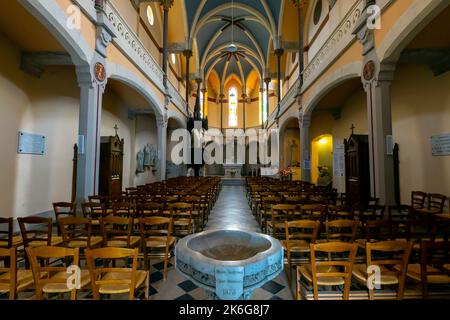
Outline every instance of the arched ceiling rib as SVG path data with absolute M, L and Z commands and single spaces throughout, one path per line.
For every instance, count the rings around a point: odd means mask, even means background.
M 213 84 L 207 80 L 213 72 L 217 74 L 222 88 L 214 88 L 214 92 L 219 92 L 223 87 L 225 79 L 229 78 L 232 73 L 238 77 L 245 87 L 250 74 L 257 74 L 261 81 L 266 75 L 277 71 L 270 69 L 269 61 L 274 47 L 278 46 L 283 27 L 279 25 L 282 20 L 284 7 L 288 1 L 284 0 L 235 0 L 232 7 L 232 0 L 180 0 L 184 9 L 188 27 L 188 46 L 195 49 L 196 73 L 204 77 L 205 84 Z M 232 42 L 238 47 L 238 54 L 232 54 L 227 50 Z

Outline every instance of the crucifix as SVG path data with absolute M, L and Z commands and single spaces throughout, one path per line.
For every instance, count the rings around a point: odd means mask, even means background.
M 117 125 L 117 123 L 114 127 L 116 137 L 118 134 L 118 129 L 119 129 Z
M 350 128 L 352 132 L 352 136 L 354 133 L 354 129 L 356 128 L 353 123 Z

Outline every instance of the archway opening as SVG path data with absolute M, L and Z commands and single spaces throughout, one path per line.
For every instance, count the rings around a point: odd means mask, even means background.
M 315 138 L 312 143 L 311 171 L 312 177 L 312 182 L 318 185 L 323 186 L 327 186 L 332 183 L 333 167 L 333 136 L 329 134 L 325 134 Z

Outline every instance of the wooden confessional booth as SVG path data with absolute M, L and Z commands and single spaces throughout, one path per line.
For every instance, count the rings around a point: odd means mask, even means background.
M 352 134 L 349 139 L 344 141 L 345 149 L 346 191 L 346 200 L 347 204 L 355 206 L 363 206 L 367 205 L 371 196 L 370 183 L 370 172 L 369 149 L 368 135 L 360 135 Z
M 115 136 L 101 137 L 100 158 L 100 166 L 99 189 L 99 195 L 111 197 L 117 195 L 121 195 L 122 190 L 123 168 L 124 140 L 119 138 L 117 134 Z

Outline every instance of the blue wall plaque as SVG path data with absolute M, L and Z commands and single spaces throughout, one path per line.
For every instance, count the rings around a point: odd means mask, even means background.
M 450 154 L 450 134 L 442 134 L 440 135 L 436 135 L 431 137 L 431 141 L 432 155 L 435 156 L 449 156 Z
M 24 132 L 19 132 L 18 145 L 18 150 L 17 150 L 19 154 L 25 154 L 44 155 L 45 151 L 45 136 L 36 134 L 32 134 Z

